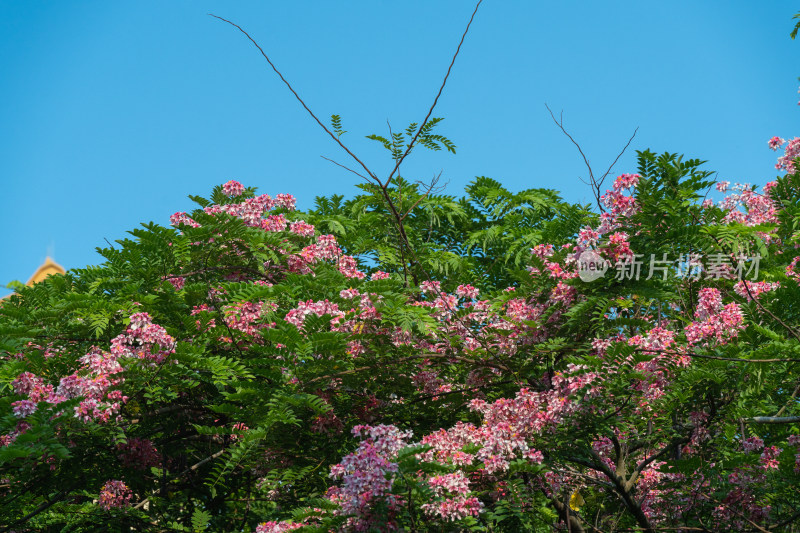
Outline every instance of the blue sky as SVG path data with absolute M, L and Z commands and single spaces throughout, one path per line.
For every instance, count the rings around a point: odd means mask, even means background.
M 94 248 L 123 237 L 141 222 L 167 223 L 170 213 L 193 208 L 187 194 L 206 195 L 213 186 L 233 178 L 269 194 L 285 192 L 297 195 L 300 208 L 311 207 L 315 195 L 353 194 L 357 178 L 322 159 L 322 155 L 350 163 L 293 98 L 251 44 L 236 29 L 205 15 L 211 12 L 239 23 L 256 39 L 319 116 L 342 115 L 347 133 L 342 139 L 380 173 L 391 167 L 383 151 L 363 136 L 403 127 L 425 117 L 474 5 L 470 1 L 247 1 L 25 2 L 0 0 L 0 183 L 2 187 L 0 285 L 17 278 L 24 282 L 49 253 L 68 269 L 100 262 Z M 481 6 L 434 115 L 445 117 L 440 130 L 458 145 L 458 154 L 420 152 L 404 169 L 406 179 L 428 179 L 440 172 L 454 195 L 478 174 L 496 178 L 513 190 L 535 187 L 554 188 L 571 201 L 588 201 L 591 195 L 579 179 L 587 174 L 577 151 L 552 123 L 543 104 L 564 112 L 565 125 L 581 143 L 595 169 L 607 166 L 638 125 L 640 131 L 616 172 L 635 171 L 635 149 L 676 152 L 706 160 L 722 179 L 760 184 L 775 178 L 775 156 L 765 142 L 773 135 L 790 138 L 800 134 L 797 87 L 800 74 L 800 42 L 788 38 L 797 4 L 789 1 L 551 2 L 486 0 Z

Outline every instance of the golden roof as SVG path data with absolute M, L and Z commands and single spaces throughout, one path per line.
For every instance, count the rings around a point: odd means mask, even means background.
M 48 256 L 45 261 L 35 272 L 25 284 L 29 286 L 44 280 L 48 275 L 63 274 L 67 271 L 62 266 L 55 262 Z
M 60 274 L 64 274 L 66 271 L 61 265 L 55 262 L 48 256 L 42 265 L 41 264 L 27 282 L 26 285 L 30 286 L 34 284 L 42 281 L 50 275 Z M 0 301 L 4 300 L 12 295 L 14 293 L 11 293 L 4 296 L 0 297 Z

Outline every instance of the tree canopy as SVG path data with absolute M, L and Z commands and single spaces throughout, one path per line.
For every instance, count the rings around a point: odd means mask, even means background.
M 368 136 L 385 147 L 396 167 L 382 179 L 365 167 L 357 194 L 316 198 L 314 208 L 300 212 L 290 191 L 261 192 L 231 179 L 195 201 L 195 211 L 174 213 L 166 226 L 151 221 L 99 252 L 106 262 L 49 278 L 0 302 L 0 531 L 393 531 L 795 531 L 800 523 L 800 176 L 800 139 L 770 139 L 781 175 L 762 188 L 716 180 L 703 161 L 670 153 L 638 152 L 638 167 L 616 177 L 608 189 L 591 175 L 595 205 L 571 204 L 550 189 L 508 190 L 491 177 L 476 177 L 459 197 L 401 176 L 401 162 L 417 147 L 455 152 L 455 143 L 437 132 L 441 119 L 429 118 L 389 137 Z M 337 143 L 345 132 L 336 114 L 328 131 Z M 708 197 L 714 188 L 726 197 L 717 202 Z

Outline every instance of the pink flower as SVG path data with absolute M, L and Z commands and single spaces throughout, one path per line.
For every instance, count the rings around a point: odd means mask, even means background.
M 167 278 L 167 280 L 175 289 L 177 291 L 181 290 L 184 286 L 185 282 L 185 278 L 181 277 L 169 277 L 171 278 Z
M 478 516 L 485 505 L 478 499 L 478 498 L 474 497 L 459 497 L 448 499 L 433 503 L 423 504 L 422 507 L 426 513 L 439 516 L 445 520 L 450 521 L 460 520 L 469 516 Z
M 19 418 L 24 418 L 33 413 L 37 410 L 37 403 L 33 401 L 29 400 L 22 400 L 11 403 L 14 415 Z
M 108 510 L 114 508 L 124 507 L 128 506 L 133 494 L 123 481 L 115 480 L 108 480 L 103 486 L 100 493 L 98 504 L 104 509 Z
M 427 294 L 428 292 L 432 292 L 437 293 L 441 292 L 441 283 L 438 281 L 425 281 L 420 284 L 420 289 L 423 294 Z
M 293 523 L 285 521 L 278 522 L 272 521 L 265 522 L 257 526 L 256 533 L 282 533 L 303 527 L 303 523 Z
M 159 363 L 164 361 L 166 357 L 174 352 L 176 342 L 166 331 L 163 327 L 153 323 L 149 313 L 144 312 L 131 315 L 129 328 L 122 334 L 111 340 L 111 354 L 117 357 L 134 357 Z
M 471 285 L 459 285 L 454 293 L 461 298 L 474 299 L 478 298 L 479 290 Z
M 638 182 L 641 177 L 639 174 L 622 174 L 616 178 L 613 184 L 613 188 L 615 191 L 619 191 L 623 189 L 631 188 L 635 188 L 638 184 Z
M 365 275 L 364 273 L 358 270 L 358 266 L 356 260 L 352 257 L 347 255 L 343 255 L 339 257 L 338 265 L 339 271 L 348 278 L 364 279 Z
M 223 191 L 227 196 L 232 197 L 241 196 L 244 192 L 244 188 L 242 184 L 234 180 L 230 180 L 222 186 Z
M 288 223 L 284 214 L 279 214 L 277 215 L 270 215 L 265 219 L 260 219 L 260 227 L 266 231 L 274 232 L 278 232 L 285 231 L 286 227 Z M 313 233 L 313 225 L 312 227 L 312 235 Z
M 773 136 L 768 142 L 769 148 L 775 151 L 786 142 L 785 140 L 777 136 Z
M 795 159 L 800 156 L 800 137 L 796 137 L 788 142 L 783 156 L 779 157 L 776 166 L 775 164 L 776 169 L 785 171 L 789 174 L 793 174 L 796 170 L 795 165 Z
M 291 310 L 285 315 L 284 320 L 294 325 L 299 329 L 303 329 L 305 320 L 308 315 L 313 314 L 317 316 L 330 315 L 334 317 L 331 321 L 332 325 L 338 322 L 344 316 L 344 312 L 340 311 L 337 304 L 331 302 L 327 300 L 315 302 L 312 299 L 305 302 L 298 302 L 297 307 Z
M 184 212 L 177 212 L 170 216 L 170 224 L 177 227 L 184 225 L 192 227 L 200 227 L 200 225 L 192 219 Z
M 762 466 L 765 470 L 772 469 L 779 469 L 779 462 L 777 458 L 782 451 L 783 450 L 775 446 L 771 446 L 766 448 L 765 448 L 763 452 L 760 457 L 760 462 Z
M 356 451 L 344 457 L 341 463 L 331 466 L 330 477 L 342 480 L 342 487 L 332 487 L 328 494 L 331 499 L 339 503 L 343 514 L 356 516 L 359 521 L 368 520 L 370 509 L 375 500 L 384 500 L 391 508 L 396 502 L 390 492 L 398 466 L 394 461 L 398 452 L 405 446 L 413 434 L 409 431 L 402 431 L 392 425 L 382 425 L 376 426 L 360 425 L 353 428 L 353 434 L 363 439 Z
M 753 299 L 758 299 L 763 294 L 780 288 L 780 283 L 776 282 L 771 283 L 766 281 L 754 282 L 742 280 L 736 283 L 733 290 L 740 296 L 749 301 Z
M 313 225 L 309 224 L 302 220 L 301 220 L 290 223 L 289 231 L 295 234 L 303 236 L 313 236 L 315 232 L 315 228 Z
M 579 231 L 578 238 L 578 244 L 583 247 L 592 247 L 596 245 L 600 237 L 600 233 L 588 226 L 587 226 Z
M 535 246 L 531 249 L 531 253 L 535 256 L 542 260 L 550 257 L 555 253 L 554 245 L 550 244 L 540 244 Z
M 350 289 L 345 289 L 341 291 L 340 292 L 340 297 L 344 299 L 351 299 L 360 296 L 360 294 L 358 290 L 353 288 L 348 288 Z
M 11 384 L 16 394 L 25 395 L 31 394 L 34 390 L 43 385 L 43 380 L 30 372 L 23 372 L 14 380 L 13 380 Z
M 296 200 L 294 196 L 290 194 L 276 194 L 275 201 L 277 205 L 286 209 L 286 210 L 293 211 L 296 205 Z
M 764 444 L 763 440 L 757 437 L 749 437 L 743 441 L 742 446 L 743 446 L 743 450 L 747 453 L 760 450 L 764 448 Z

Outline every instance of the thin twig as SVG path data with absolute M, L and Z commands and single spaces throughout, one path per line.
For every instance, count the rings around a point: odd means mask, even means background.
M 477 11 L 483 0 L 479 0 L 476 5 L 455 52 L 439 90 L 425 118 L 420 125 L 415 135 L 409 143 L 403 155 L 398 159 L 394 168 L 387 179 L 387 185 L 399 168 L 403 161 L 410 152 L 417 139 L 430 118 L 444 89 L 454 64 Z
M 611 172 L 613 168 L 628 148 L 638 132 L 638 125 L 635 129 L 632 135 L 605 172 L 599 179 L 595 178 L 592 168 L 587 158 L 580 145 L 569 133 L 563 125 L 563 110 L 558 120 L 549 106 L 545 102 L 545 106 L 554 122 L 576 147 L 581 155 L 589 172 L 590 180 L 590 184 L 581 178 L 579 178 L 582 182 L 590 186 L 598 207 L 601 212 L 605 212 L 601 199 L 600 191 L 605 180 Z
M 370 179 L 358 172 L 334 160 L 324 156 L 319 156 L 322 158 L 348 171 L 355 174 L 365 180 L 371 183 Z
M 275 66 L 261 47 L 243 28 L 231 21 L 219 16 L 209 13 L 208 15 L 225 22 L 235 27 L 241 32 L 257 47 L 261 54 L 303 107 L 327 134 L 357 162 L 358 162 L 370 177 L 378 182 L 380 182 L 374 173 L 351 151 L 342 143 L 338 136 L 328 129 L 306 104 L 303 100 Z
M 788 325 L 779 318 L 765 307 L 761 303 L 751 292 L 749 287 L 749 283 L 745 280 L 743 284 L 751 300 L 755 302 L 759 309 L 766 313 L 775 320 L 795 337 L 796 340 L 800 341 L 800 335 L 795 329 Z
M 639 127 L 637 126 L 626 144 L 622 149 L 606 171 L 600 179 L 598 183 L 598 187 L 602 186 L 605 179 L 610 173 L 613 168 L 621 157 L 625 152 L 635 137 L 638 131 Z

